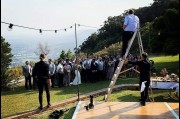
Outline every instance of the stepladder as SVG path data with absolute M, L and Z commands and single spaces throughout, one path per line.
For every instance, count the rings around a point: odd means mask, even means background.
M 129 52 L 133 42 L 135 39 L 137 35 L 137 37 L 139 48 L 140 54 L 142 54 L 144 52 L 141 38 L 140 31 L 138 30 L 136 31 L 135 31 L 131 39 L 129 40 L 127 49 L 126 50 L 125 54 L 121 60 L 120 60 L 118 65 L 113 76 L 107 89 L 107 93 L 106 93 L 104 98 L 106 103 L 108 101 L 113 89 L 116 82 L 118 78 L 118 77 L 120 74 L 132 69 L 133 70 L 137 72 L 137 73 L 141 73 L 139 72 L 138 71 L 134 69 L 134 67 L 131 68 L 121 72 L 122 68 L 125 63 L 125 60 Z

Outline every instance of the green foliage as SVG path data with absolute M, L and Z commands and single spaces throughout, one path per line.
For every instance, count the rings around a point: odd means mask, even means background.
M 118 42 L 117 43 L 110 45 L 107 49 L 106 47 L 102 50 L 95 53 L 94 54 L 95 56 L 99 56 L 110 55 L 119 55 L 120 51 L 122 48 L 122 43 Z
M 66 54 L 64 50 L 62 50 L 60 56 L 59 60 L 60 59 L 65 59 L 66 58 Z
M 8 75 L 7 71 L 10 64 L 12 60 L 13 55 L 11 54 L 11 50 L 10 45 L 7 41 L 6 43 L 5 40 L 1 35 L 1 85 L 2 85 L 6 86 L 9 81 L 8 79 Z
M 73 55 L 70 49 L 69 49 L 66 54 L 66 58 L 71 59 Z
M 136 15 L 139 17 L 140 21 L 141 29 L 140 28 L 141 33 L 143 46 L 145 51 L 149 53 L 149 52 L 156 53 L 164 53 L 168 54 L 173 55 L 177 54 L 179 50 L 178 43 L 179 35 L 178 37 L 179 31 L 179 1 L 177 0 L 154 0 L 154 3 L 147 7 L 144 7 L 137 9 L 134 10 Z M 127 10 L 125 10 L 120 16 L 108 17 L 109 18 L 105 21 L 103 26 L 99 29 L 97 33 L 94 33 L 85 40 L 79 47 L 80 47 L 80 51 L 89 54 L 93 54 L 95 51 L 97 55 L 102 54 L 107 54 L 107 51 L 103 50 L 107 47 L 111 46 L 111 45 L 122 41 L 122 26 Z M 138 51 L 138 43 L 134 42 L 131 48 L 131 50 L 133 54 Z
M 160 34 L 156 37 L 153 39 L 151 39 L 151 49 L 154 51 L 159 52 L 163 52 L 167 54 L 175 55 L 179 53 L 178 41 L 179 39 L 179 14 L 178 10 L 174 9 L 167 9 L 163 14 L 163 15 L 155 19 L 152 25 L 154 30 L 157 32 L 158 30 Z M 162 47 L 159 47 L 160 46 Z
M 18 66 L 17 67 L 13 67 L 8 70 L 9 74 L 9 79 L 12 80 L 17 78 L 21 76 L 23 76 L 23 74 L 22 67 Z
M 67 52 L 67 53 L 63 50 L 62 50 L 59 58 L 58 59 L 58 60 L 63 59 L 64 60 L 68 58 L 69 59 L 75 58 L 74 57 L 74 56 L 71 50 L 69 49 Z

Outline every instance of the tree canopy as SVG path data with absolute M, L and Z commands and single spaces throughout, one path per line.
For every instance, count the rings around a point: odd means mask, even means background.
M 5 40 L 1 35 L 1 84 L 5 86 L 6 86 L 6 85 L 8 82 L 8 72 L 7 74 L 8 68 L 12 60 L 13 54 L 12 56 L 11 51 L 10 44 L 9 43 L 5 41 Z
M 178 38 L 179 30 L 179 1 L 177 0 L 154 0 L 154 1 L 150 6 L 144 7 L 138 9 L 134 9 L 135 15 L 139 16 L 141 29 L 140 28 L 142 38 L 143 46 L 146 51 L 149 51 L 153 53 L 165 53 L 173 55 L 178 53 L 179 49 L 178 45 L 178 41 L 179 37 Z M 91 54 L 100 51 L 106 47 L 108 47 L 115 43 L 123 41 L 122 40 L 122 33 L 123 31 L 122 26 L 124 21 L 124 17 L 127 13 L 127 9 L 122 14 L 118 16 L 110 17 L 105 21 L 104 20 L 104 25 L 96 32 L 92 34 L 79 46 L 80 52 L 85 52 L 83 53 Z M 134 44 L 132 49 L 136 49 L 135 46 L 136 48 L 138 43 Z

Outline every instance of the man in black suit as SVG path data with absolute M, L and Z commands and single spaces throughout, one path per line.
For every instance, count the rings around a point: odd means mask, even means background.
M 45 54 L 41 54 L 40 57 L 40 61 L 35 64 L 34 71 L 34 75 L 37 77 L 38 81 L 39 98 L 40 107 L 38 108 L 41 109 L 43 108 L 42 100 L 43 101 L 42 97 L 43 95 L 43 87 L 45 87 L 46 94 L 47 100 L 47 107 L 50 107 L 51 106 L 50 101 L 50 91 L 49 93 L 50 82 L 49 67 L 49 65 L 44 61 L 45 59 Z
M 145 88 L 141 93 L 141 97 L 140 101 L 142 102 L 140 102 L 142 106 L 145 106 L 145 104 L 148 94 L 148 90 L 150 83 L 151 68 L 151 64 L 149 60 L 148 59 L 148 54 L 144 52 L 143 54 L 142 52 L 141 59 L 140 61 L 131 62 L 133 61 L 128 61 L 129 64 L 137 65 L 139 66 L 140 74 L 140 82 L 139 80 L 140 90 L 143 82 L 144 84 L 145 82 Z

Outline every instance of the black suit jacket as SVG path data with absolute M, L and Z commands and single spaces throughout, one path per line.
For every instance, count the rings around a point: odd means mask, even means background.
M 50 79 L 49 70 L 49 65 L 43 61 L 40 61 L 36 63 L 34 69 L 34 75 L 37 77 L 38 81 L 47 81 L 47 79 Z
M 139 61 L 131 62 L 133 61 L 129 61 L 127 62 L 134 65 L 138 65 L 139 66 L 140 74 L 140 81 L 150 81 L 151 72 L 150 68 L 151 66 L 149 60 L 141 60 L 143 61 Z

